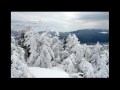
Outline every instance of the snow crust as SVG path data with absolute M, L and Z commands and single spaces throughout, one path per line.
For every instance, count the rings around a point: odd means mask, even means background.
M 29 67 L 29 69 L 31 73 L 31 75 L 32 73 L 34 77 L 37 78 L 69 78 L 69 76 L 66 72 L 58 70 L 50 69 L 45 68 L 33 67 Z

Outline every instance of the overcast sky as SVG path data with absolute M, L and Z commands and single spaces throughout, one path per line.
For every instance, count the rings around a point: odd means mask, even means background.
M 57 30 L 62 32 L 73 31 L 81 29 L 108 29 L 109 31 L 109 12 L 11 12 L 11 22 L 16 21 L 20 21 L 35 22 L 39 23 L 40 22 L 45 23 L 45 24 L 50 26 L 51 27 L 52 27 Z

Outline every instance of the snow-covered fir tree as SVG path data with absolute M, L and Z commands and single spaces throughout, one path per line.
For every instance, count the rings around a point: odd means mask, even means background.
M 75 68 L 76 63 L 75 60 L 75 56 L 76 55 L 72 54 L 64 60 L 62 64 L 64 65 L 64 70 L 69 73 L 71 74 L 72 73 L 76 73 L 77 72 L 77 68 Z
M 34 63 L 34 66 L 38 66 L 47 68 L 51 68 L 52 66 L 51 61 L 53 60 L 54 56 L 54 54 L 50 46 L 51 42 L 51 37 L 48 33 L 44 32 L 46 33 L 41 34 L 39 38 L 37 40 L 37 44 L 38 42 L 37 49 L 38 47 L 37 52 L 39 53 L 37 58 Z
M 109 63 L 108 51 L 103 49 L 102 50 L 103 46 L 99 44 L 99 42 L 97 42 L 97 44 L 94 46 L 93 51 L 91 54 L 92 54 L 91 57 L 90 59 L 89 57 L 89 60 L 91 63 L 94 69 L 94 72 L 96 76 L 94 77 L 102 77 L 100 78 L 104 77 L 108 77 L 109 75 L 109 67 L 107 63 Z
M 71 34 L 67 37 L 65 47 L 66 45 L 65 50 L 67 50 L 71 56 L 71 54 L 75 54 L 74 55 L 75 58 L 71 60 L 74 60 L 75 62 L 74 67 L 76 67 L 76 68 L 79 72 L 81 68 L 79 68 L 79 64 L 84 61 L 82 60 L 84 59 L 85 61 L 84 56 L 84 51 L 83 47 L 78 40 L 78 39 L 75 34 L 71 35 Z M 85 62 L 84 64 L 86 64 Z M 86 60 L 86 62 L 87 62 L 87 61 Z
M 51 49 L 52 49 L 54 54 L 54 58 L 52 62 L 52 65 L 55 66 L 56 66 L 56 65 L 61 63 L 63 59 L 62 60 L 63 56 L 63 52 L 62 54 L 63 50 L 63 42 L 59 39 L 58 34 L 59 36 L 59 33 L 55 31 L 56 35 L 55 33 L 55 36 L 53 36 L 51 45 Z
M 27 64 L 25 62 L 24 56 L 24 52 L 23 48 L 19 47 L 18 44 L 17 46 L 15 40 L 12 36 L 11 38 L 11 78 L 26 78 L 33 77 L 33 76 L 29 71 Z

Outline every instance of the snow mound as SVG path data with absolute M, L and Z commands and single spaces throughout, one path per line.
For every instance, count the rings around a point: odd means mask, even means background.
M 66 72 L 57 70 L 49 69 L 36 67 L 29 67 L 30 72 L 32 73 L 35 78 L 69 78 L 69 76 Z

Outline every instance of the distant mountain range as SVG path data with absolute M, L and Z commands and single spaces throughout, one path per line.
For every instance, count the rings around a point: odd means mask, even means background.
M 109 30 L 97 29 L 88 30 L 90 29 L 85 29 L 83 30 L 79 30 L 71 32 L 70 33 L 76 34 L 76 35 L 82 44 L 83 43 L 96 43 L 98 41 L 102 43 L 108 43 L 109 41 Z
M 78 30 L 70 32 L 60 32 L 60 39 L 66 38 L 70 33 L 73 34 L 75 34 L 78 38 L 81 43 L 85 43 L 92 44 L 97 42 L 98 41 L 101 43 L 109 43 L 109 30 L 101 29 L 81 29 L 83 30 Z M 18 34 L 19 33 L 15 31 L 11 31 L 11 35 L 14 35 L 16 37 Z M 41 33 L 39 34 L 43 33 L 43 31 L 38 33 Z

